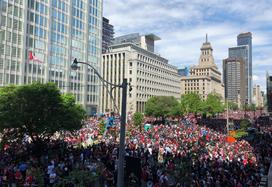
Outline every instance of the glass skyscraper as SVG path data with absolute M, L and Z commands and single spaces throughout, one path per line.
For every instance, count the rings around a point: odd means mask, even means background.
M 267 108 L 269 113 L 272 113 L 272 76 L 267 73 L 267 86 L 266 84 L 267 88 Z
M 60 88 L 62 92 L 70 92 L 74 94 L 78 103 L 81 103 L 87 110 L 89 114 L 96 112 L 99 102 L 99 95 L 98 80 L 91 69 L 86 66 L 81 66 L 78 71 L 71 71 L 70 66 L 75 57 L 80 61 L 91 63 L 99 71 L 100 67 L 102 36 L 102 0 L 0 0 L 0 86 L 11 84 L 26 84 L 36 82 L 53 82 Z M 29 60 L 29 52 L 32 52 L 41 62 Z
M 237 36 L 237 45 L 239 46 L 235 47 L 229 48 L 229 58 L 241 58 L 245 61 L 245 65 L 246 87 L 246 97 L 247 103 L 252 103 L 252 90 L 253 92 L 252 83 L 252 35 L 249 31 L 248 33 L 242 33 Z
M 102 32 L 103 30 L 102 39 L 102 53 L 106 53 L 109 47 L 113 42 L 114 38 L 114 29 L 113 25 L 110 24 L 108 19 L 104 17 L 103 18 L 103 28 Z

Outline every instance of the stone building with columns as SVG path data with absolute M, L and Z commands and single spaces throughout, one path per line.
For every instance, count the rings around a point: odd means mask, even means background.
M 189 76 L 181 78 L 181 94 L 185 94 L 187 93 L 194 92 L 198 93 L 201 97 L 202 99 L 206 99 L 208 94 L 212 93 L 216 93 L 217 94 L 224 100 L 224 86 L 221 79 L 221 74 L 217 66 L 214 61 L 213 53 L 213 49 L 210 42 L 208 42 L 208 38 L 206 34 L 206 40 L 203 44 L 201 48 L 201 54 L 199 60 L 199 64 L 191 67 Z

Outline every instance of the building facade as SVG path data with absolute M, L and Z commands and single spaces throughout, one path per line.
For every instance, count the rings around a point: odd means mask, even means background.
M 267 109 L 269 113 L 272 113 L 272 76 L 267 73 L 267 86 L 266 84 L 267 88 L 267 95 L 266 93 L 267 97 Z
M 89 114 L 97 111 L 99 100 L 98 80 L 94 75 L 93 71 L 86 66 L 81 66 L 78 71 L 71 71 L 70 66 L 74 58 L 92 64 L 95 68 L 100 69 L 102 34 L 102 0 L 25 0 L 0 0 L 0 17 L 1 21 L 0 38 L 0 86 L 15 84 L 21 85 L 36 82 L 53 82 L 60 88 L 63 93 L 71 92 L 75 95 L 76 101 L 84 106 Z M 28 55 L 30 52 L 42 62 L 32 61 Z
M 114 37 L 114 26 L 110 24 L 108 19 L 104 17 L 103 18 L 103 26 L 102 43 L 102 53 L 104 53 L 108 50 L 109 46 L 113 43 Z
M 146 103 L 148 99 L 154 96 L 173 96 L 178 99 L 180 98 L 180 76 L 179 78 L 177 67 L 168 64 L 168 60 L 154 53 L 154 41 L 159 39 L 153 34 L 145 35 L 141 36 L 137 34 L 139 38 L 135 39 L 135 35 L 129 35 L 133 37 L 126 36 L 127 42 L 121 39 L 119 44 L 115 41 L 115 45 L 111 46 L 108 53 L 102 55 L 103 62 L 101 67 L 102 75 L 106 80 L 115 84 L 122 84 L 123 79 L 126 78 L 132 87 L 132 91 L 128 92 L 127 103 L 127 112 L 144 112 Z M 121 110 L 122 90 L 117 88 L 112 91 L 112 97 L 108 94 L 109 88 L 102 87 L 101 112 L 115 111 L 114 103 L 119 111 Z M 133 43 L 134 39 L 140 43 Z
M 245 60 L 245 65 L 246 87 L 246 100 L 248 104 L 252 103 L 252 93 L 253 89 L 252 82 L 252 34 L 249 32 L 245 33 L 242 33 L 237 36 L 237 47 L 233 47 L 229 48 L 229 58 L 243 58 L 244 62 Z
M 223 60 L 223 80 L 225 87 L 225 99 L 229 101 L 237 103 L 240 106 L 245 103 L 246 94 L 246 90 L 245 83 L 246 85 L 245 72 L 245 63 L 243 59 L 241 58 L 228 58 Z
M 258 108 L 262 108 L 264 105 L 264 100 L 263 93 L 262 93 L 260 85 L 254 85 L 253 90 L 253 100 L 252 100 L 256 107 Z
M 201 48 L 201 54 L 199 60 L 199 64 L 196 66 L 191 67 L 190 74 L 188 77 L 182 77 L 181 80 L 181 93 L 184 94 L 192 92 L 196 92 L 200 95 L 202 99 L 206 99 L 208 95 L 208 94 L 213 93 L 217 94 L 222 98 L 220 99 L 224 100 L 224 86 L 221 80 L 221 74 L 218 69 L 215 63 L 214 62 L 213 53 L 213 49 L 210 42 L 208 42 L 207 37 L 206 35 L 206 42 L 204 42 Z

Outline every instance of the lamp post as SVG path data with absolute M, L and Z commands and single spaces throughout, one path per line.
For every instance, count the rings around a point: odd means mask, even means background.
M 84 64 L 88 66 L 94 70 L 94 72 L 98 77 L 104 84 L 104 86 L 111 86 L 111 90 L 112 89 L 117 87 L 122 88 L 122 98 L 121 117 L 120 137 L 119 144 L 119 151 L 118 166 L 118 170 L 117 187 L 123 187 L 124 185 L 124 163 L 125 143 L 125 134 L 126 128 L 125 130 L 126 120 L 126 112 L 127 92 L 127 88 L 128 86 L 127 79 L 123 78 L 123 83 L 119 85 L 118 84 L 114 84 L 104 79 L 103 78 L 99 73 L 91 64 L 84 62 L 80 62 L 75 58 L 72 65 L 71 64 L 71 69 L 76 70 L 79 68 L 78 64 Z M 111 94 L 110 91 L 109 94 Z
M 228 100 L 226 101 L 227 103 L 226 102 L 227 106 L 227 125 L 226 123 L 227 127 L 227 136 L 229 133 L 229 111 Z

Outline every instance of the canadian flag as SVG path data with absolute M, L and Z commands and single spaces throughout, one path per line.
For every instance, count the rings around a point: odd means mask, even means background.
M 29 59 L 30 61 L 34 61 L 42 63 L 42 61 L 37 57 L 33 55 L 32 51 L 29 51 Z

